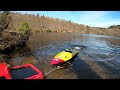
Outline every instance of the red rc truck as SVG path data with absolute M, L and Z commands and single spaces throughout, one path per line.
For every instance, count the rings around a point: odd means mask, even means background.
M 18 66 L 10 67 L 8 67 L 6 63 L 0 63 L 0 79 L 43 79 L 43 73 L 34 66 L 31 64 L 26 64 Z

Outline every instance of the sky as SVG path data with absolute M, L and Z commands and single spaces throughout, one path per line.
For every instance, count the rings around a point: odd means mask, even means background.
M 112 25 L 120 25 L 120 11 L 15 11 L 13 12 L 18 12 L 24 14 L 32 14 L 37 15 L 39 13 L 40 16 L 45 15 L 43 16 L 48 16 L 54 18 L 58 18 L 62 19 L 76 23 L 81 24 L 88 25 L 92 27 L 104 27 L 106 28 Z

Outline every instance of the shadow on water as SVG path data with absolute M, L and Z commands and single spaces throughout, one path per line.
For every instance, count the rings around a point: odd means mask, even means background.
M 24 56 L 22 57 L 32 55 L 32 53 L 31 48 L 26 45 L 25 47 L 22 47 L 18 49 L 13 53 L 11 53 L 11 56 L 15 57 L 16 56 Z
M 109 76 L 110 79 L 120 79 L 120 67 L 118 63 L 115 63 L 115 61 L 109 61 L 105 62 L 98 62 L 98 65 L 102 65 L 101 66 Z
M 93 69 L 91 69 L 91 68 L 86 62 L 78 57 L 77 57 L 75 61 L 71 67 L 72 71 L 76 74 L 77 74 L 78 79 L 101 79 L 100 76 L 98 76 L 96 72 L 95 73 Z
M 30 48 L 26 45 L 26 46 L 16 49 L 16 50 L 8 55 L 5 61 L 7 61 L 5 62 L 11 65 L 11 66 L 20 65 L 22 63 L 20 63 L 22 59 L 24 59 L 26 57 L 29 59 L 30 56 L 32 56 L 32 53 Z M 28 63 L 29 63 L 29 62 L 28 61 Z

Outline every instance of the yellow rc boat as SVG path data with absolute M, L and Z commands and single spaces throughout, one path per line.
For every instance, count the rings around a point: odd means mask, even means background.
M 75 49 L 66 49 L 66 50 L 59 53 L 52 59 L 51 64 L 54 65 L 60 65 L 61 63 L 68 62 L 69 61 L 77 55 L 79 51 Z

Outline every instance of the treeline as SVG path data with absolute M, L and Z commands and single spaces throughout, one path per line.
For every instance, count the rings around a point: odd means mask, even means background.
M 120 29 L 120 25 L 113 25 L 108 28 L 116 29 Z
M 55 18 L 51 18 L 43 15 L 44 16 L 39 16 L 39 14 L 35 15 L 25 14 L 16 13 L 12 13 L 12 20 L 11 24 L 12 26 L 11 30 L 13 30 L 17 31 L 19 26 L 20 26 L 21 23 L 25 22 L 29 23 L 30 27 L 31 27 L 31 31 L 42 32 L 73 32 L 85 34 L 96 34 L 105 35 L 116 36 L 120 36 L 120 32 L 119 28 L 108 28 L 92 27 L 80 24 L 74 23 L 70 21 L 66 21 L 62 19 Z

